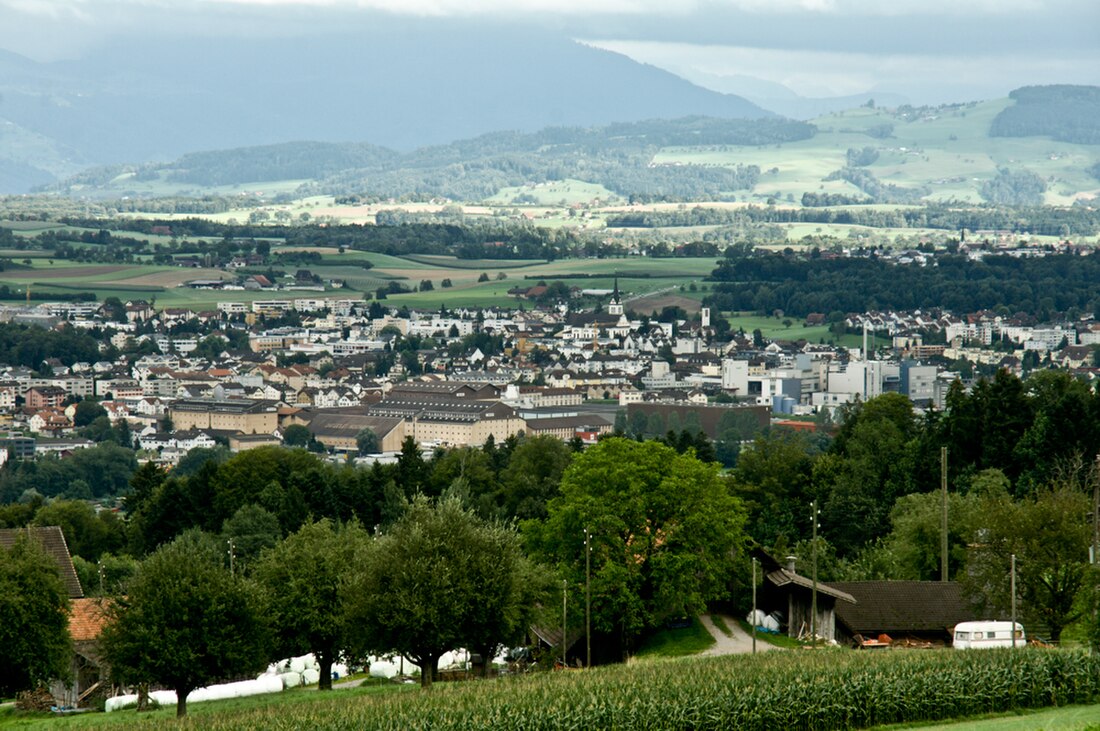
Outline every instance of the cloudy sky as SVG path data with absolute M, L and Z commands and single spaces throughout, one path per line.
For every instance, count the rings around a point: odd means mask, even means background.
M 75 58 L 96 47 L 123 43 L 129 38 L 179 35 L 220 37 L 321 35 L 390 23 L 444 22 L 451 19 L 508 29 L 516 26 L 545 28 L 670 70 L 703 85 L 728 92 L 745 78 L 780 84 L 803 96 L 818 97 L 877 91 L 900 92 L 916 102 L 962 100 L 1000 96 L 1020 85 L 1038 83 L 1100 83 L 1100 3 L 1096 0 L 0 0 L 0 47 L 41 61 Z

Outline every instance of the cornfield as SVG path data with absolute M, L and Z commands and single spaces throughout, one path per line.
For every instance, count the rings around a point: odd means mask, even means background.
M 895 723 L 939 720 L 1019 709 L 1092 702 L 1100 696 L 1100 658 L 1081 651 L 1047 650 L 962 652 L 947 650 L 916 653 L 806 652 L 775 653 L 759 656 L 702 658 L 452 684 L 438 684 L 428 692 L 360 694 L 347 690 L 293 705 L 195 717 L 190 724 L 203 729 L 373 729 L 403 731 L 414 729 L 578 729 L 743 729 L 747 731 L 853 729 Z

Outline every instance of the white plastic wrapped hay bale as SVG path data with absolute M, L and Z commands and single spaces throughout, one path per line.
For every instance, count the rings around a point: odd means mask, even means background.
M 302 677 L 300 673 L 288 672 L 284 672 L 277 676 L 280 680 L 284 688 L 291 688 L 296 687 L 302 684 Z
M 320 671 L 314 668 L 307 667 L 302 674 L 302 681 L 304 685 L 312 685 L 318 683 L 320 676 Z
M 331 669 L 335 679 L 343 678 L 349 675 L 349 670 L 347 665 L 342 663 L 335 663 Z
M 301 673 L 305 670 L 306 666 L 305 657 L 295 657 L 290 660 L 288 670 L 292 672 Z
M 384 660 L 376 660 L 370 664 L 369 671 L 369 675 L 374 678 L 393 679 L 398 673 L 398 666 L 392 662 Z
M 138 697 L 136 694 L 127 694 L 112 697 L 105 700 L 105 711 L 109 712 L 137 705 Z
M 177 706 L 177 697 L 176 692 L 169 690 L 150 691 L 149 696 L 150 700 L 155 702 L 162 706 Z
M 283 690 L 283 682 L 278 676 L 268 676 L 257 680 L 249 680 L 210 686 L 193 691 L 188 697 L 188 702 L 200 702 L 212 700 L 219 700 L 279 692 Z

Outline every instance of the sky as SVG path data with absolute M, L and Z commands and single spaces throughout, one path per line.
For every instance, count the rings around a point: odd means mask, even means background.
M 726 92 L 744 88 L 748 76 L 758 94 L 785 93 L 756 83 L 780 84 L 801 96 L 822 97 L 877 91 L 900 93 L 919 103 L 998 97 L 1019 86 L 1040 83 L 1100 84 L 1100 0 L 0 0 L 0 48 L 41 61 L 76 58 L 90 50 L 136 38 L 184 36 L 230 39 L 236 37 L 322 35 L 390 22 L 446 22 L 453 19 L 501 28 L 539 27 L 673 71 L 698 84 Z

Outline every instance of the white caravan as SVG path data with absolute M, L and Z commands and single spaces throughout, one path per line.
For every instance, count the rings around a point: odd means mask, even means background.
M 974 621 L 958 623 L 954 630 L 953 646 L 957 649 L 975 649 L 1013 647 L 1013 623 L 1009 621 Z M 1015 647 L 1026 647 L 1026 639 L 1023 626 L 1019 623 L 1015 623 Z

